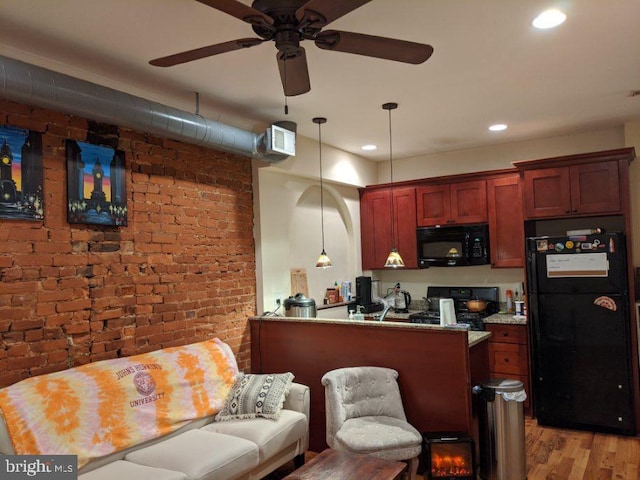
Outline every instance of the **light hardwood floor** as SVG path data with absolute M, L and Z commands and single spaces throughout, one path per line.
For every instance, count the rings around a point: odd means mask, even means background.
M 608 435 L 538 426 L 535 420 L 526 419 L 525 426 L 528 480 L 606 480 L 611 479 L 640 480 L 640 438 Z
M 545 427 L 538 426 L 535 420 L 525 419 L 525 434 L 528 480 L 640 480 L 640 437 L 627 437 Z M 293 470 L 293 464 L 286 466 L 267 478 L 273 480 L 281 479 Z M 316 454 L 309 451 L 306 456 L 307 461 Z M 417 476 L 421 480 L 425 477 Z

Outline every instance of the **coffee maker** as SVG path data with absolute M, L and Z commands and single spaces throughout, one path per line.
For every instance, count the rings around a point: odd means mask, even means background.
M 360 276 L 356 278 L 356 293 L 355 304 L 350 305 L 350 310 L 355 311 L 359 305 L 361 307 L 360 310 L 363 313 L 368 313 L 377 312 L 383 310 L 384 304 L 377 302 L 373 302 L 372 280 L 371 277 L 365 276 Z

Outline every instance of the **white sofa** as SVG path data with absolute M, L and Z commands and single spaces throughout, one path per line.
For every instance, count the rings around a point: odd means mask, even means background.
M 223 421 L 215 421 L 215 413 L 189 421 L 168 434 L 142 442 L 97 458 L 92 458 L 77 471 L 81 480 L 211 480 L 260 479 L 292 459 L 298 466 L 304 462 L 304 453 L 308 447 L 308 424 L 310 402 L 309 387 L 292 382 L 277 419 L 260 417 L 252 418 L 240 418 Z M 0 402 L 0 454 L 16 454 L 2 411 Z M 36 452 L 40 453 L 76 454 L 72 451 L 59 452 Z M 115 362 L 123 359 L 115 359 L 96 363 Z

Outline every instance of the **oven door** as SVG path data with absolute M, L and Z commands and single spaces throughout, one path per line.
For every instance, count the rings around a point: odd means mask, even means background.
M 469 236 L 463 227 L 429 228 L 417 228 L 418 263 L 420 268 L 427 268 L 433 266 L 456 266 L 469 265 L 468 250 Z

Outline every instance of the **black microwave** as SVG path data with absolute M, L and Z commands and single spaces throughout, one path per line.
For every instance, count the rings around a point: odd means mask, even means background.
M 423 268 L 438 266 L 442 267 L 480 265 L 489 264 L 489 237 L 487 224 L 450 226 L 440 227 L 421 227 L 417 229 L 418 267 Z

